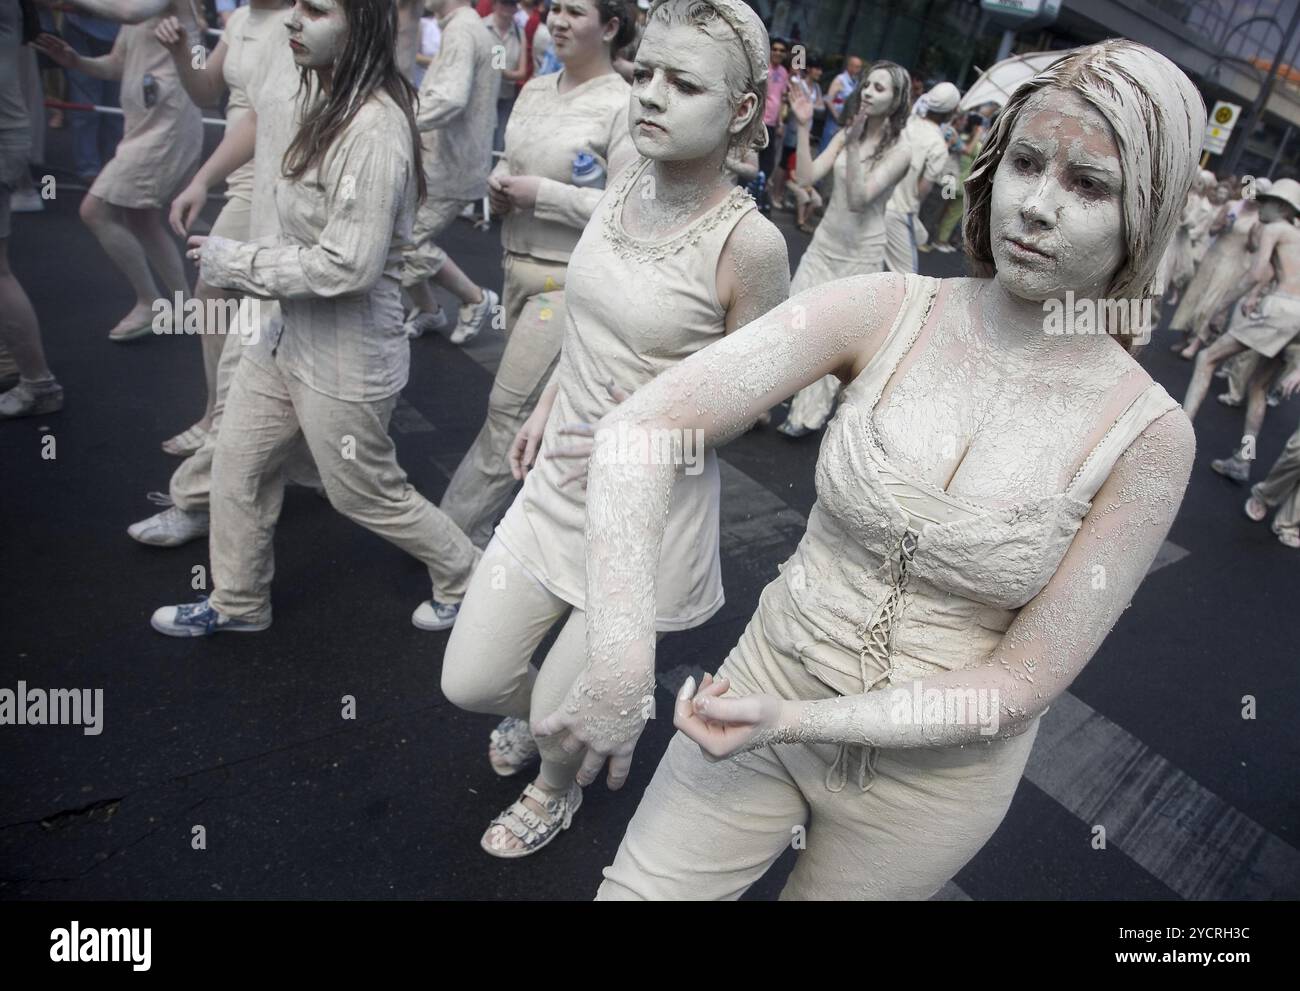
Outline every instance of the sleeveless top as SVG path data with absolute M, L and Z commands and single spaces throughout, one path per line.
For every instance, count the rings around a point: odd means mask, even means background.
M 571 459 L 550 460 L 546 452 L 567 441 L 556 430 L 570 423 L 595 423 L 616 405 L 604 386 L 612 381 L 630 393 L 725 334 L 725 310 L 716 297 L 716 265 L 725 242 L 739 220 L 756 206 L 740 187 L 683 230 L 659 241 L 632 238 L 622 226 L 623 205 L 650 163 L 643 160 L 625 170 L 602 199 L 572 254 L 566 276 L 565 329 L 556 378 L 558 389 L 535 467 L 495 533 L 505 546 L 552 593 L 577 608 L 585 608 L 585 491 L 578 481 L 561 487 L 558 482 L 577 466 Z M 724 604 L 719 555 L 719 472 L 715 453 L 696 450 L 685 472 L 680 468 L 672 492 L 657 576 L 656 628 L 661 631 L 688 629 L 706 621 Z
M 889 460 L 876 432 L 874 414 L 884 387 L 921 332 L 938 293 L 939 280 L 908 275 L 903 303 L 888 337 L 869 365 L 845 389 L 839 411 L 826 429 L 816 468 L 817 497 L 803 538 L 776 581 L 809 638 L 795 648 L 808 671 L 840 694 L 857 694 L 894 682 L 982 664 L 997 647 L 1019 609 L 1036 596 L 1054 575 L 1092 502 L 1120 456 L 1149 424 L 1178 405 L 1156 382 L 1149 385 L 1128 405 L 1082 463 L 1065 490 L 999 508 L 983 507 L 912 477 Z

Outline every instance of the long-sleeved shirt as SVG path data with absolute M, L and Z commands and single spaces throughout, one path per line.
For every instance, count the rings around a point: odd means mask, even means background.
M 429 196 L 437 199 L 476 200 L 486 195 L 501 74 L 493 65 L 494 37 L 474 11 L 462 6 L 440 21 L 441 39 L 439 51 L 426 70 L 420 90 L 416 121 L 423 135 L 423 161 Z
M 605 190 L 598 188 L 583 188 L 572 185 L 572 164 L 578 153 L 587 152 L 600 160 L 610 181 L 626 166 L 638 158 L 628 125 L 629 85 L 613 71 L 587 81 L 562 95 L 558 88 L 563 72 L 533 78 L 524 86 L 509 118 L 505 138 L 505 158 L 496 166 L 498 174 L 542 176 L 535 207 L 530 210 L 513 210 L 503 219 L 502 245 L 506 251 L 565 264 Z
M 276 366 L 322 394 L 346 401 L 376 402 L 396 394 L 407 383 L 410 348 L 403 328 L 399 278 L 403 251 L 409 246 L 417 189 L 410 129 L 403 110 L 383 93 L 365 104 L 328 150 L 319 166 L 308 170 L 300 180 L 280 178 L 276 186 L 276 204 L 281 226 L 280 237 L 244 243 L 212 236 L 203 250 L 201 275 L 208 284 L 282 302 L 283 326 L 275 333 L 265 334 L 245 357 L 265 366 Z

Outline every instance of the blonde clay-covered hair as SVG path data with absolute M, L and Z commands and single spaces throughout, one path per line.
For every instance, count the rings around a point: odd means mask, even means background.
M 760 151 L 767 146 L 767 132 L 763 122 L 767 83 L 769 40 L 767 30 L 752 8 L 738 0 L 654 0 L 646 21 L 662 20 L 665 24 L 687 24 L 700 30 L 717 43 L 723 76 L 733 103 L 738 106 L 747 94 L 754 93 L 757 98 L 755 111 L 747 126 L 730 139 L 728 154 L 742 159 L 748 149 Z
M 1149 299 L 1163 253 L 1178 224 L 1191 186 L 1201 178 L 1198 161 L 1207 115 L 1199 91 L 1176 65 L 1152 49 L 1125 39 L 1112 39 L 1071 51 L 1016 90 L 999 115 L 965 183 L 964 242 L 975 275 L 990 278 L 996 270 L 990 240 L 990 211 L 993 181 L 1017 121 L 1026 104 L 1040 89 L 1055 88 L 1077 93 L 1109 122 L 1119 149 L 1122 180 L 1122 212 L 1126 258 L 1113 275 L 1104 295 L 1110 299 Z M 1132 352 L 1133 336 L 1121 333 L 1116 337 Z

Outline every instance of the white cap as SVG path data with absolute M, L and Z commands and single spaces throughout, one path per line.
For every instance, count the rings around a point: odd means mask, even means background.
M 958 107 L 961 96 L 960 92 L 954 84 L 945 81 L 937 84 L 926 93 L 924 98 L 927 111 L 931 113 L 945 114 L 954 112 Z
M 1291 205 L 1296 212 L 1300 215 L 1300 182 L 1289 178 L 1283 178 L 1274 181 L 1267 192 L 1260 191 L 1257 184 L 1257 198 L 1267 198 L 1276 199 Z

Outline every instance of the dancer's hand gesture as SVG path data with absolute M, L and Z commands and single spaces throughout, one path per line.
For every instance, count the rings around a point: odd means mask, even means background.
M 42 33 L 30 44 L 62 68 L 74 71 L 78 67 L 80 56 L 72 46 L 62 38 L 48 33 Z
M 633 664 L 617 669 L 607 665 L 592 665 L 576 679 L 565 701 L 557 711 L 530 726 L 533 734 L 537 738 L 556 736 L 563 752 L 575 756 L 585 752 L 576 779 L 584 788 L 595 780 L 603 766 L 608 762 L 607 785 L 612 790 L 618 790 L 626 782 L 635 745 L 653 711 L 655 681 L 652 657 L 648 665 Z
M 697 693 L 694 678 L 689 676 L 677 696 L 674 714 L 674 725 L 700 746 L 706 758 L 715 761 L 727 758 L 758 743 L 778 730 L 796 723 L 798 718 L 792 710 L 793 703 L 774 695 L 763 694 L 729 698 L 721 697 L 731 688 L 727 678 L 714 680 L 711 674 L 705 674 Z
M 802 87 L 791 86 L 787 93 L 787 100 L 791 113 L 800 128 L 810 127 L 814 114 L 814 105 L 812 100 Z
M 860 105 L 846 132 L 846 141 L 853 146 L 859 144 L 865 139 L 866 127 L 868 117 L 866 105 Z
M 162 19 L 155 28 L 155 36 L 158 42 L 174 56 L 183 52 L 187 39 L 187 33 L 185 28 L 177 17 L 169 16 Z
M 1279 383 L 1279 388 L 1283 397 L 1289 399 L 1300 390 L 1300 368 L 1297 368 L 1282 378 Z
M 561 479 L 559 485 L 564 486 L 574 481 L 581 481 L 583 490 L 586 490 L 589 461 L 595 446 L 595 437 L 596 425 L 588 423 L 569 423 L 558 428 L 558 433 L 573 440 L 564 446 L 558 446 L 548 452 L 548 456 L 553 458 L 576 459 L 577 465 Z M 606 390 L 618 405 L 631 395 L 612 381 L 605 384 Z

